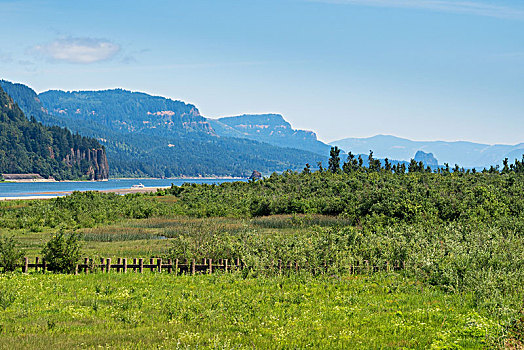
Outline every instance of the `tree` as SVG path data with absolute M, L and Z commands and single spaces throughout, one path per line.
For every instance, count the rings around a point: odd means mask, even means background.
M 323 169 L 322 162 L 320 161 L 316 163 L 318 164 L 317 165 L 319 169 L 319 172 L 322 173 L 324 172 L 324 167 Z
M 358 161 L 352 153 L 353 152 L 349 152 L 348 155 L 346 162 L 343 164 L 342 168 L 344 172 L 344 173 L 349 174 L 354 171 L 358 170 L 359 167 L 358 162 Z
M 507 158 L 506 157 L 503 161 L 503 165 L 502 174 L 506 174 L 509 173 L 510 170 L 509 165 L 509 159 Z
M 331 148 L 330 153 L 330 157 L 328 166 L 328 170 L 333 173 L 335 173 L 339 172 L 340 168 L 340 149 L 336 146 L 332 147 Z
M 302 172 L 302 174 L 311 174 L 311 167 L 309 163 L 306 163 L 306 164 Z
M 392 170 L 391 163 L 390 163 L 388 158 L 385 158 L 385 163 L 384 168 L 386 172 L 391 172 Z
M 45 260 L 50 271 L 68 273 L 74 272 L 75 266 L 80 257 L 80 246 L 78 234 L 72 233 L 66 236 L 63 232 L 59 232 L 48 242 L 42 251 Z
M 374 159 L 373 155 L 373 151 L 372 153 L 371 149 L 368 158 L 368 167 L 370 171 L 380 171 L 381 167 L 381 163 L 380 160 L 376 159 Z
M 16 268 L 22 257 L 22 252 L 16 247 L 16 243 L 13 237 L 5 237 L 0 239 L 0 266 L 3 270 L 3 272 L 14 271 Z

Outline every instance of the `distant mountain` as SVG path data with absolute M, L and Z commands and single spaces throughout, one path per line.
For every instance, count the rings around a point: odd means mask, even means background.
M 218 119 L 208 119 L 210 124 L 218 135 L 251 139 L 257 141 L 264 142 L 282 147 L 290 147 L 305 150 L 323 155 L 329 154 L 330 146 L 318 140 L 316 135 L 313 131 L 297 130 L 292 128 L 291 124 L 284 119 L 282 115 L 276 114 L 259 114 L 257 115 L 244 115 L 220 118 Z
M 85 178 L 83 179 L 102 180 L 108 178 L 108 165 L 104 148 L 94 139 L 71 134 L 67 129 L 56 127 L 47 127 L 38 122 L 35 118 L 27 119 L 23 112 L 8 94 L 0 86 L 0 173 L 7 174 L 38 174 L 46 178 L 53 177 L 58 180 L 75 179 Z
M 422 151 L 418 151 L 415 155 L 414 160 L 418 162 L 422 162 L 425 166 L 429 166 L 433 169 L 438 168 L 439 165 L 437 160 L 432 153 L 426 153 Z
M 461 141 L 454 142 L 436 141 L 413 141 L 393 136 L 383 135 L 379 135 L 369 138 L 347 138 L 329 143 L 332 145 L 336 145 L 348 152 L 359 153 L 367 153 L 372 149 L 376 157 L 384 158 L 388 157 L 392 159 L 409 160 L 414 157 L 417 151 L 421 151 L 433 154 L 440 164 L 449 163 L 452 167 L 456 164 L 469 168 L 478 168 L 489 167 L 492 165 L 500 164 L 503 159 L 507 157 L 512 161 L 515 159 L 521 159 L 524 152 L 524 143 L 516 145 L 491 145 Z
M 49 91 L 36 95 L 33 90 L 25 86 L 25 90 L 16 84 L 0 81 L 0 84 L 18 90 L 17 99 L 26 113 L 47 124 L 65 126 L 72 131 L 95 137 L 106 147 L 112 176 L 150 176 L 155 177 L 190 176 L 249 176 L 254 169 L 264 173 L 289 169 L 302 169 L 305 163 L 314 164 L 328 157 L 302 150 L 280 147 L 244 138 L 220 136 L 194 106 L 180 101 L 175 101 L 161 97 L 118 89 L 101 91 L 81 91 L 75 92 Z

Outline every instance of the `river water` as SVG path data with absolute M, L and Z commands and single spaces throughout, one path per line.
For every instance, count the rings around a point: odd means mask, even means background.
M 161 187 L 174 185 L 179 186 L 185 183 L 198 183 L 217 184 L 225 182 L 242 181 L 248 181 L 243 179 L 111 179 L 107 181 L 98 181 L 44 182 L 14 183 L 0 183 L 0 197 L 44 197 L 65 195 L 57 192 L 113 190 L 116 189 L 127 189 L 134 185 L 141 183 L 146 187 Z

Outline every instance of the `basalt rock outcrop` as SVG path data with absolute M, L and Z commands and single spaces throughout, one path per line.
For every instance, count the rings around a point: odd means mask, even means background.
M 438 167 L 438 160 L 434 157 L 433 153 L 427 153 L 419 150 L 415 155 L 415 156 L 414 160 L 418 162 L 423 162 L 424 165 L 433 168 L 433 169 Z
M 69 166 L 81 165 L 84 160 L 89 164 L 86 175 L 90 180 L 104 180 L 108 179 L 109 173 L 109 169 L 107 157 L 104 148 L 92 149 L 85 149 L 83 150 L 70 148 L 70 153 L 66 155 L 65 159 L 63 161 Z
M 67 129 L 56 126 L 49 127 L 37 122 L 33 116 L 28 120 L 16 102 L 0 87 L 0 173 L 11 174 L 38 174 L 46 179 L 53 178 L 57 180 L 87 179 L 94 180 L 104 180 L 108 178 L 109 170 L 107 159 L 104 147 L 99 144 L 97 140 L 72 133 Z

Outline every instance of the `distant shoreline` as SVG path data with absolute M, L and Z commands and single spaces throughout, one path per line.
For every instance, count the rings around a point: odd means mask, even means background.
M 190 177 L 182 176 L 180 177 L 159 178 L 147 177 L 133 178 L 121 177 L 111 178 L 104 180 L 61 180 L 47 179 L 29 180 L 25 179 L 21 180 L 16 180 L 0 181 L 0 183 L 44 183 L 67 182 L 102 182 L 112 180 L 175 180 L 214 180 L 212 179 L 222 180 L 226 179 L 233 180 L 238 180 L 247 179 L 247 177 L 220 176 L 206 177 Z
M 111 178 L 108 180 L 172 180 L 181 180 L 185 179 L 192 180 L 190 179 L 197 180 L 201 179 L 203 180 L 224 179 L 239 180 L 243 179 L 247 179 L 249 177 L 241 177 L 225 176 L 221 176 L 199 177 L 194 177 L 182 176 L 180 177 L 159 178 L 147 177 L 136 178 L 122 177 Z
M 23 195 L 18 195 L 14 192 L 12 196 L 2 197 L 0 195 L 0 201 L 15 200 L 24 200 L 47 199 L 70 195 L 74 192 L 79 192 L 94 191 L 102 193 L 114 193 L 122 195 L 137 193 L 150 193 L 171 188 L 171 184 L 169 184 L 169 180 L 173 180 L 173 182 L 183 180 L 237 180 L 239 181 L 247 179 L 240 177 L 181 177 L 177 178 L 170 178 L 164 179 L 156 178 L 117 178 L 111 180 L 122 180 L 136 182 L 135 185 L 139 184 L 142 181 L 147 184 L 146 180 L 164 180 L 161 186 L 154 186 L 157 184 L 150 184 L 148 187 L 136 188 L 129 187 L 125 188 L 90 189 L 70 189 L 76 187 L 75 185 L 67 186 L 69 188 L 62 190 L 58 189 L 55 191 L 38 191 L 38 187 L 31 192 L 28 191 L 23 193 Z M 102 181 L 53 181 L 56 183 L 65 183 L 69 182 L 73 183 L 98 182 L 104 182 Z M 108 187 L 117 186 L 122 186 L 122 184 L 118 184 L 118 182 L 114 182 Z M 131 182 L 128 186 L 134 185 Z
M 7 200 L 24 200 L 47 199 L 56 198 L 56 197 L 69 195 L 75 192 L 88 192 L 88 190 L 84 191 L 60 191 L 38 192 L 30 193 L 26 196 L 0 197 L 0 201 Z M 171 187 L 169 186 L 156 186 L 154 187 L 132 188 L 120 189 L 116 189 L 96 190 L 96 192 L 105 193 L 114 193 L 122 195 L 126 194 L 139 193 L 150 193 L 155 192 L 160 189 L 166 189 Z

